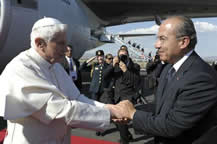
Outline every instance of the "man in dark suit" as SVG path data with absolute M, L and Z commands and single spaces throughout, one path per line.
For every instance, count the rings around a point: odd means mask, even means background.
M 113 62 L 113 64 L 108 66 L 104 73 L 104 77 L 105 79 L 110 78 L 114 79 L 114 102 L 115 104 L 123 100 L 128 100 L 132 102 L 135 102 L 137 98 L 138 94 L 138 87 L 140 83 L 140 66 L 132 61 L 132 60 L 129 56 L 129 54 L 126 46 L 121 46 L 118 52 L 118 57 L 114 57 Z M 132 141 L 132 136 L 128 129 L 128 125 L 118 124 L 117 126 L 119 131 L 120 131 L 121 144 L 128 144 L 131 139 Z
M 82 86 L 82 82 L 80 68 L 80 64 L 78 60 L 72 57 L 73 51 L 73 47 L 71 45 L 67 45 L 67 50 L 65 54 L 65 57 L 62 64 L 67 73 L 69 74 L 72 79 L 79 90 L 81 90 Z
M 213 144 L 217 142 L 216 130 L 217 120 L 217 75 L 213 68 L 203 61 L 194 50 L 197 40 L 196 32 L 193 23 L 189 18 L 182 16 L 173 16 L 165 20 L 160 26 L 155 46 L 159 51 L 159 55 L 161 60 L 168 63 L 162 72 L 156 94 L 156 107 L 155 112 L 137 111 L 129 101 L 123 101 L 120 105 L 124 107 L 126 111 L 126 117 L 132 120 L 134 130 L 155 135 L 155 144 L 209 144 Z M 208 137 L 208 139 L 204 138 Z

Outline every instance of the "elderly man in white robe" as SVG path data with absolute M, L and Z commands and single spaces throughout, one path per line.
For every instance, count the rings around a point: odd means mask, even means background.
M 44 18 L 37 21 L 32 28 L 31 37 L 31 48 L 21 53 L 12 60 L 5 68 L 0 78 L 1 93 L 0 98 L 0 116 L 3 116 L 8 122 L 7 134 L 3 143 L 5 144 L 70 144 L 70 127 L 77 127 L 91 129 L 99 131 L 107 128 L 110 123 L 111 117 L 120 118 L 123 110 L 117 105 L 107 105 L 89 99 L 81 94 L 65 71 L 59 63 L 62 59 L 66 50 L 66 34 L 67 26 L 58 20 L 53 18 Z

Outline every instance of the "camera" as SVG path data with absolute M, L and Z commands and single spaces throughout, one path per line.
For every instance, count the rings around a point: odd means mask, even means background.
M 157 62 L 161 61 L 160 60 L 160 56 L 157 54 L 156 53 L 154 61 Z
M 119 60 L 125 63 L 126 64 L 127 64 L 129 59 L 127 55 L 120 55 L 119 58 Z

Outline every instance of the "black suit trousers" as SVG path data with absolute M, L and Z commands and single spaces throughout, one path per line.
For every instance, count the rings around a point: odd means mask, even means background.
M 116 124 L 117 127 L 120 132 L 120 137 L 123 144 L 128 144 L 130 140 L 129 141 L 129 137 L 131 134 L 128 129 L 128 125 L 122 124 Z

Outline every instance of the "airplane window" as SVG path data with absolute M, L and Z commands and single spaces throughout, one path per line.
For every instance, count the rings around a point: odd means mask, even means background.
M 37 1 L 29 0 L 18 0 L 16 1 L 11 1 L 12 5 L 18 7 L 22 7 L 26 8 L 37 9 Z
M 18 4 L 21 4 L 23 2 L 21 0 L 17 0 Z

